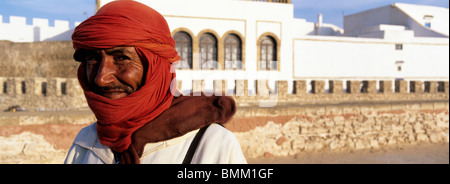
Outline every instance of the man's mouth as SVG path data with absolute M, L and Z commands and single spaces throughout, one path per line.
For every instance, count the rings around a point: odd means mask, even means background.
M 118 99 L 127 96 L 133 92 L 132 88 L 124 85 L 122 86 L 118 84 L 114 84 L 114 85 L 103 87 L 95 87 L 96 94 L 97 94 L 109 99 Z
M 118 99 L 124 97 L 128 95 L 128 93 L 123 90 L 101 90 L 100 92 L 103 97 L 110 99 Z

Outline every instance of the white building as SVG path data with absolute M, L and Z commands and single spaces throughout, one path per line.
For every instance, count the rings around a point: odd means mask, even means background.
M 350 15 L 344 17 L 344 36 L 337 37 L 327 36 L 320 36 L 298 35 L 293 37 L 294 43 L 294 78 L 309 78 L 376 79 L 434 80 L 449 81 L 449 12 L 448 8 L 403 4 L 394 4 Z
M 166 19 L 177 43 L 177 49 L 182 58 L 177 71 L 178 78 L 183 80 L 183 88 L 191 86 L 192 80 L 205 80 L 205 88 L 212 89 L 213 80 L 228 79 L 228 89 L 234 89 L 234 80 L 245 79 L 249 81 L 249 91 L 253 89 L 255 80 L 268 79 L 271 87 L 275 85 L 275 80 L 286 80 L 290 82 L 294 80 L 396 80 L 449 80 L 449 19 L 449 8 L 444 8 L 405 4 L 394 4 L 350 15 L 344 17 L 344 29 L 323 22 L 320 14 L 316 23 L 294 18 L 294 6 L 287 0 L 137 0 L 159 11 Z M 97 7 L 100 7 L 113 0 L 97 0 Z M 3 29 L 0 24 L 0 39 L 5 39 Z
M 449 10 L 446 8 L 427 6 L 423 6 L 399 3 L 394 3 L 396 4 L 381 7 L 350 15 L 344 17 L 344 23 L 345 35 L 350 36 L 365 37 L 386 39 L 388 37 L 394 37 L 401 36 L 396 33 L 403 33 L 404 36 L 409 37 L 439 37 L 448 38 L 449 34 Z
M 25 17 L 14 16 L 10 16 L 9 23 L 3 22 L 3 18 L 0 14 L 0 40 L 7 40 L 15 42 L 28 42 L 51 41 L 64 41 L 71 40 L 71 36 L 74 29 L 70 27 L 69 21 L 59 20 L 55 20 L 52 27 L 49 24 L 49 19 L 33 18 L 32 20 L 32 24 L 28 24 Z M 77 21 L 73 27 L 79 24 Z

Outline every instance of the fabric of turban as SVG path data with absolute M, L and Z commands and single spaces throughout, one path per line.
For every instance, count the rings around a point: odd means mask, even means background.
M 78 70 L 78 78 L 83 90 L 89 106 L 94 113 L 97 119 L 97 130 L 100 142 L 117 152 L 122 152 L 127 149 L 131 142 L 131 134 L 170 107 L 173 99 L 173 93 L 176 89 L 176 75 L 173 69 L 171 72 L 171 64 L 179 60 L 179 57 L 175 48 L 175 42 L 172 37 L 168 24 L 162 15 L 150 7 L 135 1 L 122 0 L 112 2 L 105 5 L 93 16 L 89 18 L 76 27 L 72 36 L 73 44 L 75 50 L 74 59 L 81 61 L 77 52 L 84 49 L 103 49 L 112 48 L 120 46 L 134 46 L 141 59 L 142 62 L 146 62 L 148 66 L 144 85 L 137 91 L 123 98 L 113 100 L 105 98 L 90 91 L 87 83 L 85 69 L 85 64 L 82 62 Z

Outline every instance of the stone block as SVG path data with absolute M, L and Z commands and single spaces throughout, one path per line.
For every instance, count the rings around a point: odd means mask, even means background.
M 294 89 L 293 93 L 296 94 L 306 94 L 307 92 L 307 88 L 306 81 L 302 80 L 297 80 L 293 81 L 294 86 L 293 91 Z
M 438 91 L 438 83 L 435 81 L 425 81 L 425 86 L 424 84 L 425 88 L 424 91 L 427 93 L 437 93 Z
M 313 80 L 312 82 L 311 80 L 312 93 L 317 94 L 321 94 L 325 93 L 325 81 L 321 81 Z
M 415 93 L 419 94 L 424 92 L 423 85 L 424 85 L 422 81 L 410 81 L 410 93 Z
M 343 92 L 343 82 L 339 80 L 330 80 L 329 83 L 329 93 L 338 94 L 342 94 Z
M 45 96 L 57 96 L 58 90 L 57 86 L 58 82 L 56 78 L 52 78 L 47 80 L 47 95 Z
M 276 143 L 279 147 L 280 146 L 287 142 L 289 140 L 284 136 L 280 137 L 279 139 L 277 139 Z
M 400 93 L 403 94 L 408 93 L 407 88 L 408 88 L 407 84 L 408 86 L 408 82 L 403 80 L 396 80 L 395 83 L 395 91 L 396 93 Z
M 56 92 L 56 96 L 60 96 L 67 95 L 67 80 L 63 78 L 55 78 L 56 82 L 55 86 Z
M 428 136 L 427 135 L 423 133 L 419 133 L 417 136 L 416 140 L 420 142 L 428 142 L 429 140 Z
M 192 91 L 194 94 L 194 96 L 199 96 L 199 93 L 203 91 L 204 81 L 202 80 L 193 80 L 192 83 Z
M 236 96 L 248 96 L 248 80 L 236 80 L 235 83 L 235 92 L 234 92 Z
M 217 96 L 225 96 L 227 89 L 227 80 L 214 80 L 213 82 L 214 94 Z
M 27 95 L 25 94 L 26 92 L 26 83 L 24 78 L 15 78 L 13 79 L 14 85 L 13 85 L 15 89 L 14 90 L 14 94 L 17 95 Z
M 83 95 L 83 91 L 77 79 L 73 78 L 71 79 L 67 79 L 67 94 L 72 97 Z
M 371 94 L 373 94 L 377 93 L 377 81 L 368 81 L 368 87 L 367 91 L 368 90 L 367 92 Z
M 288 82 L 283 80 L 279 81 L 277 81 L 277 92 L 279 96 L 280 97 L 285 98 L 288 93 Z
M 441 137 L 435 134 L 431 134 L 429 137 L 429 140 L 433 143 L 440 143 L 441 139 Z
M 378 140 L 372 139 L 368 142 L 370 143 L 370 147 L 374 149 L 378 149 L 380 146 Z
M 347 93 L 356 94 L 361 92 L 361 82 L 359 81 L 347 81 L 347 90 L 346 88 Z
M 368 145 L 368 144 L 359 139 L 355 141 L 355 149 L 357 150 L 366 149 Z
M 363 81 L 362 83 L 362 87 L 361 92 L 364 93 L 370 93 L 372 94 L 377 93 L 377 89 L 376 85 L 377 81 Z
M 449 81 L 445 81 L 444 84 L 444 92 L 445 94 L 449 94 Z
M 256 80 L 256 92 L 257 96 L 268 96 L 270 93 L 270 89 L 268 85 L 268 80 Z
M 392 81 L 380 81 L 379 83 L 380 89 L 380 93 L 383 93 L 388 94 L 392 93 Z
M 305 138 L 301 137 L 297 137 L 299 138 L 294 139 L 292 143 L 292 149 L 297 150 L 301 150 L 305 149 L 305 144 L 306 146 L 305 142 L 306 144 Z

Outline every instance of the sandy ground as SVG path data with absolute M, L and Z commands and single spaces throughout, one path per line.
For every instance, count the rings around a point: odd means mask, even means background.
M 293 156 L 283 157 L 278 157 L 247 159 L 249 164 L 449 164 L 449 144 L 422 144 L 424 145 L 406 146 L 391 148 L 387 148 L 375 150 L 363 150 L 347 152 L 328 152 L 306 153 L 299 153 Z
M 400 146 L 389 148 L 385 148 L 374 150 L 365 150 L 341 152 L 327 152 L 327 151 L 311 153 L 299 153 L 293 156 L 285 157 L 251 158 L 247 159 L 249 164 L 449 164 L 449 143 L 443 143 L 441 144 L 426 144 L 410 146 Z M 0 163 L 58 163 L 62 163 L 65 157 L 65 152 L 70 146 L 73 140 L 80 129 L 86 125 L 54 124 L 46 125 L 10 126 L 4 126 L 0 127 L 0 137 L 6 137 L 18 134 L 22 132 L 29 132 L 44 136 L 45 140 L 54 146 L 56 150 L 60 150 L 64 153 L 59 152 L 54 154 L 45 156 L 45 158 L 28 158 L 21 156 L 17 158 L 4 160 L 0 157 Z
M 449 164 L 449 144 L 434 144 L 430 145 L 422 145 L 402 147 L 379 150 L 364 150 L 349 152 L 333 152 L 305 153 L 300 153 L 296 155 L 287 157 L 276 157 L 247 159 L 249 164 Z M 53 154 L 47 158 L 30 158 L 24 158 L 17 160 L 4 160 L 0 161 L 1 164 L 15 163 L 30 164 L 61 164 L 64 160 L 65 154 Z
M 426 144 L 410 146 L 400 146 L 389 148 L 384 148 L 376 150 L 365 150 L 341 152 L 331 152 L 299 153 L 293 156 L 286 157 L 252 158 L 247 159 L 248 163 L 253 164 L 449 164 L 449 143 L 443 143 L 441 144 Z M 28 158 L 21 156 L 15 159 L 8 159 L 0 158 L 0 163 L 62 163 L 65 157 L 65 151 L 68 150 L 77 133 L 88 124 L 81 125 L 65 124 L 45 124 L 43 125 L 30 125 L 20 126 L 16 125 L 0 126 L 0 137 L 6 137 L 19 134 L 23 132 L 28 132 L 39 135 L 43 135 L 46 142 L 54 146 L 58 152 L 54 154 L 35 158 Z

